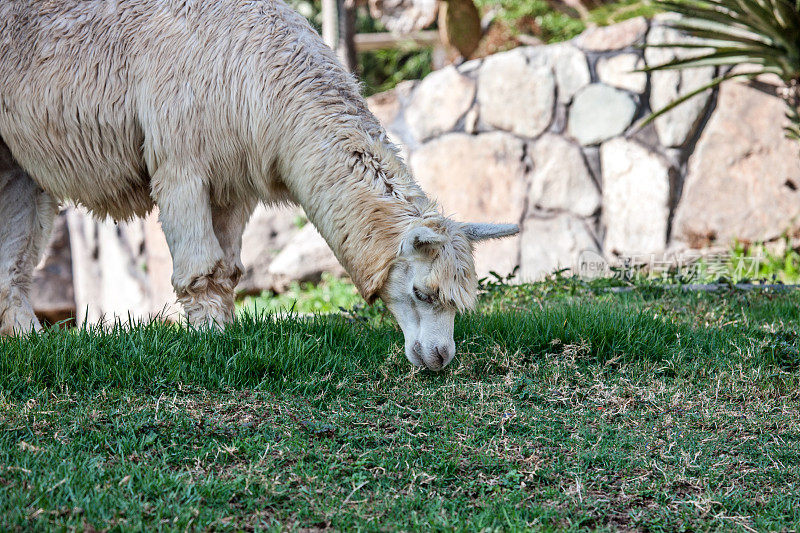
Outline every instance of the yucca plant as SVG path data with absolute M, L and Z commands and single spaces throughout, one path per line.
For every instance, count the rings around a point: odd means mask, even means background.
M 691 58 L 680 58 L 644 69 L 649 71 L 710 66 L 722 67 L 721 74 L 709 83 L 681 97 L 649 117 L 648 122 L 705 90 L 732 78 L 741 77 L 752 78 L 765 73 L 777 74 L 785 85 L 777 91 L 786 103 L 791 124 L 786 128 L 788 136 L 800 141 L 800 0 L 660 0 L 655 3 L 664 10 L 678 13 L 682 17 L 665 22 L 666 26 L 673 28 L 698 39 L 683 43 L 653 44 L 648 47 L 692 49 L 702 50 L 698 56 Z M 735 66 L 744 64 L 756 67 L 745 71 L 731 70 Z

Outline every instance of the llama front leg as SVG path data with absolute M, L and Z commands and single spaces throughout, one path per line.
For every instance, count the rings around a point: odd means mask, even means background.
M 218 241 L 223 251 L 225 267 L 228 271 L 233 288 L 237 285 L 244 271 L 244 267 L 241 261 L 242 235 L 255 207 L 255 201 L 250 201 L 224 206 L 212 206 L 212 212 L 213 228 Z
M 153 177 L 153 196 L 159 208 L 159 217 L 173 260 L 172 283 L 179 301 L 183 305 L 189 322 L 196 326 L 211 325 L 219 327 L 232 319 L 234 298 L 233 294 L 234 284 L 231 278 L 231 273 L 224 260 L 224 254 L 213 229 L 212 212 L 208 188 L 202 179 L 184 171 L 170 171 L 169 167 L 163 166 Z
M 29 293 L 33 270 L 41 258 L 49 239 L 57 209 L 57 203 L 13 162 L 5 147 L 0 144 L 0 335 L 20 334 L 41 328 L 29 299 Z

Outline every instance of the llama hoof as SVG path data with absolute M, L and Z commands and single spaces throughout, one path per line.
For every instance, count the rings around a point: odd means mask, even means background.
M 0 336 L 5 336 L 24 335 L 33 331 L 42 331 L 42 326 L 32 310 L 20 309 L 6 309 L 0 312 Z
M 178 301 L 183 305 L 190 323 L 195 326 L 213 328 L 220 330 L 224 328 L 225 324 L 233 320 L 235 276 L 240 275 L 239 269 L 227 267 L 219 262 L 209 274 L 196 277 L 187 288 L 179 293 Z

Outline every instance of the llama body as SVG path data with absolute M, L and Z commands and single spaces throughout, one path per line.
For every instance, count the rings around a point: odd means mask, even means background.
M 17 0 L 0 3 L 0 151 L 0 214 L 13 209 L 19 222 L 0 243 L 0 333 L 38 326 L 27 299 L 27 284 L 50 227 L 56 202 L 70 200 L 82 204 L 98 216 L 123 220 L 144 215 L 156 205 L 174 262 L 173 286 L 193 323 L 224 323 L 232 318 L 234 287 L 242 271 L 239 256 L 243 228 L 257 203 L 300 203 L 368 302 L 380 296 L 393 308 L 389 287 L 412 293 L 421 284 L 451 314 L 474 301 L 475 279 L 470 239 L 508 234 L 512 229 L 468 228 L 444 218 L 413 180 L 377 121 L 368 111 L 354 79 L 340 67 L 334 55 L 303 18 L 281 1 L 266 0 L 174 1 L 150 0 L 91 1 L 63 0 L 44 2 Z M 430 350 L 441 368 L 452 356 L 440 343 L 429 349 L 416 337 L 411 347 L 405 326 L 407 350 L 421 355 Z M 406 281 L 416 270 L 399 275 L 401 263 L 427 265 L 425 279 L 410 287 Z M 10 206 L 11 192 L 26 199 Z
M 280 202 L 289 198 L 278 174 L 292 165 L 284 160 L 297 140 L 286 134 L 303 131 L 299 123 L 288 129 L 286 119 L 308 105 L 311 95 L 302 77 L 287 81 L 289 72 L 306 72 L 318 80 L 322 97 L 325 85 L 336 91 L 347 91 L 348 101 L 357 96 L 357 89 L 347 75 L 335 68 L 333 55 L 308 35 L 311 31 L 305 21 L 281 2 L 165 2 L 157 0 L 135 0 L 127 2 L 81 1 L 46 2 L 26 0 L 0 4 L 0 76 L 0 132 L 17 160 L 48 193 L 60 199 L 75 199 L 98 215 L 122 219 L 145 215 L 157 201 L 151 193 L 158 170 L 169 164 L 202 167 L 186 171 L 206 175 L 214 201 L 223 205 L 238 197 L 271 197 Z

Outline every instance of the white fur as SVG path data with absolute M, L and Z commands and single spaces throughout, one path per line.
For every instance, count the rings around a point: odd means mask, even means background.
M 33 269 L 40 259 L 50 235 L 57 207 L 50 197 L 25 173 L 15 165 L 7 149 L 0 143 L 0 336 L 41 328 L 28 298 Z
M 15 161 L 6 166 L 26 202 L 14 208 L 7 192 L 0 197 L 0 214 L 13 209 L 14 230 L 0 234 L 0 332 L 37 326 L 27 299 L 27 282 L 52 218 L 53 199 L 79 202 L 98 215 L 122 220 L 144 215 L 156 204 L 174 262 L 173 284 L 191 322 L 221 324 L 232 318 L 234 288 L 241 273 L 241 232 L 256 203 L 299 202 L 368 301 L 381 296 L 397 314 L 407 338 L 421 343 L 422 363 L 440 369 L 452 358 L 452 314 L 473 304 L 476 284 L 469 237 L 462 226 L 445 218 L 414 181 L 377 120 L 369 112 L 356 84 L 305 20 L 280 0 L 84 0 L 16 0 L 0 2 L 0 149 L 7 145 Z M 412 322 L 398 300 L 407 297 L 412 276 L 422 277 L 438 293 L 438 303 Z M 399 253 L 404 237 L 422 227 L 439 236 L 422 249 Z M 437 347 L 449 349 L 446 356 L 431 358 Z

